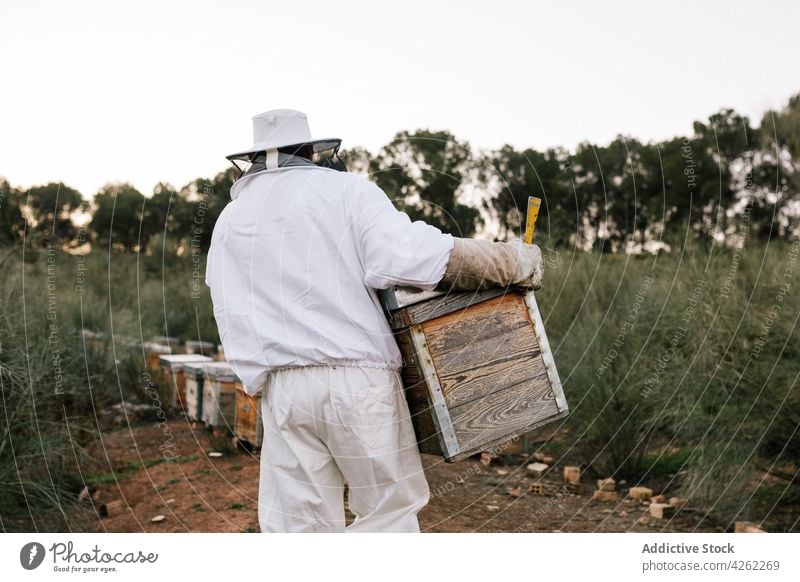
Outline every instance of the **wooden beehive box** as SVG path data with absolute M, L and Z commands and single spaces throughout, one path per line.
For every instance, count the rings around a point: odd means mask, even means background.
M 236 393 L 239 380 L 226 362 L 210 362 L 203 365 L 205 376 L 202 392 L 202 410 L 199 418 L 210 427 L 226 428 L 233 432 L 236 409 Z
M 160 359 L 162 355 L 168 354 L 172 354 L 172 348 L 166 345 L 153 342 L 144 342 L 142 347 L 147 354 L 148 362 L 148 369 L 152 371 L 158 371 L 160 368 Z
M 381 298 L 404 360 L 402 375 L 408 402 L 421 452 L 441 455 L 449 463 L 494 447 L 568 414 L 568 408 L 533 291 L 498 289 L 469 293 L 438 293 L 396 288 L 381 293 Z
M 186 403 L 185 389 L 186 385 L 186 377 L 184 368 L 185 364 L 194 362 L 199 363 L 212 361 L 212 358 L 196 354 L 170 354 L 160 356 L 160 364 L 163 376 L 166 383 L 166 405 L 172 409 L 181 408 L 185 409 Z
M 189 420 L 197 421 L 201 420 L 203 405 L 203 391 L 205 380 L 205 371 L 204 367 L 207 362 L 188 362 L 182 366 L 184 371 L 185 393 L 184 412 Z
M 251 396 L 246 393 L 240 383 L 237 387 L 235 423 L 234 434 L 239 441 L 244 441 L 255 447 L 260 447 L 262 443 L 263 431 L 263 427 L 261 417 L 261 394 L 260 390 L 256 395 Z
M 217 345 L 214 343 L 206 341 L 192 340 L 187 340 L 184 345 L 184 350 L 186 354 L 199 354 L 206 355 L 210 357 L 215 354 Z
M 152 339 L 153 342 L 171 347 L 176 352 L 180 344 L 180 338 L 175 337 L 171 336 L 157 336 Z

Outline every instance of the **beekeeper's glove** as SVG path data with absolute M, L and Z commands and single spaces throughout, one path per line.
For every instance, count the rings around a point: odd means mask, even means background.
M 454 238 L 454 245 L 445 274 L 437 287 L 438 290 L 463 291 L 514 285 L 528 288 L 539 289 L 542 283 L 543 271 L 541 252 L 538 246 L 526 244 L 520 239 L 516 239 L 509 243 L 493 242 L 485 240 Z
M 508 244 L 517 250 L 518 258 L 517 269 L 513 283 L 515 285 L 537 289 L 541 287 L 543 279 L 543 262 L 540 248 L 534 244 L 527 244 L 521 239 L 518 238 L 513 240 Z

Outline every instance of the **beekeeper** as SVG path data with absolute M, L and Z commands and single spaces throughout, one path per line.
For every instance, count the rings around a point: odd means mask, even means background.
M 375 292 L 396 284 L 424 289 L 472 289 L 485 286 L 513 284 L 538 288 L 542 275 L 541 255 L 537 246 L 456 238 L 397 210 L 382 189 L 357 174 L 340 171 L 336 155 L 341 139 L 313 139 L 304 113 L 291 110 L 273 110 L 253 117 L 254 145 L 227 157 L 246 172 L 231 186 L 231 200 L 216 221 L 208 256 L 206 282 L 210 288 L 215 318 L 226 357 L 249 395 L 260 393 L 264 433 L 260 464 L 258 516 L 262 532 L 333 532 L 345 530 L 344 485 L 349 485 L 349 507 L 355 517 L 347 532 L 419 532 L 417 513 L 428 503 L 429 493 L 399 375 L 401 356 Z M 322 164 L 313 161 L 324 152 L 330 153 Z

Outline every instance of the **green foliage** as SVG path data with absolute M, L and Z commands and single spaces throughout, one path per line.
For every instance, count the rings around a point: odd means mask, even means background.
M 33 238 L 35 242 L 44 245 L 51 244 L 60 245 L 78 245 L 78 231 L 72 219 L 72 213 L 79 211 L 84 203 L 81 194 L 77 191 L 61 183 L 52 183 L 32 188 L 28 191 L 25 200 L 25 205 L 29 211 L 30 221 L 28 236 Z
M 94 197 L 94 203 L 95 207 L 90 225 L 94 240 L 97 244 L 105 248 L 110 247 L 125 251 L 135 251 L 141 249 L 146 242 L 146 238 L 142 236 L 142 222 L 145 205 L 145 197 L 129 183 L 105 185 Z
M 35 262 L 22 262 L 20 250 L 12 254 L 0 283 L 0 440 L 0 528 L 7 530 L 61 530 L 79 528 L 83 514 L 74 502 L 85 482 L 103 482 L 103 476 L 81 477 L 76 462 L 86 459 L 86 446 L 95 438 L 112 406 L 124 402 L 151 403 L 146 393 L 146 355 L 141 343 L 156 335 L 175 335 L 184 338 L 218 342 L 209 296 L 204 284 L 194 285 L 194 264 L 188 255 L 163 257 L 158 268 L 148 273 L 142 266 L 143 256 L 121 252 L 97 250 L 84 257 L 54 250 L 26 250 L 26 256 L 38 257 Z M 96 343 L 83 339 L 82 328 L 102 333 L 104 339 Z
M 0 177 L 0 245 L 6 246 L 14 243 L 18 240 L 22 238 L 24 231 L 24 221 L 22 213 L 20 200 L 21 196 L 16 190 L 12 188 L 8 181 Z
M 696 507 L 727 523 L 739 518 L 765 522 L 773 531 L 793 528 L 800 513 L 797 461 L 800 456 L 800 349 L 798 319 L 800 296 L 795 291 L 800 246 L 781 243 L 759 244 L 756 239 L 739 250 L 702 247 L 688 239 L 685 248 L 653 257 L 591 253 L 561 254 L 545 268 L 545 286 L 537 293 L 571 411 L 565 425 L 544 430 L 567 430 L 568 450 L 600 476 L 615 475 L 634 483 L 669 486 Z
M 459 201 L 459 191 L 470 170 L 472 159 L 468 144 L 457 140 L 452 134 L 444 131 L 435 132 L 421 130 L 413 133 L 399 132 L 390 144 L 384 147 L 370 165 L 372 179 L 381 187 L 400 209 L 404 210 L 412 220 L 423 220 L 448 233 L 463 237 L 470 237 L 475 232 L 478 210 Z

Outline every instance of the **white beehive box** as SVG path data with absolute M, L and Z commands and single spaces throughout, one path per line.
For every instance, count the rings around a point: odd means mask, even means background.
M 262 445 L 263 433 L 263 426 L 261 414 L 261 391 L 253 396 L 248 395 L 239 383 L 236 395 L 236 406 L 235 429 L 234 433 L 236 438 L 249 444 L 255 447 L 259 447 Z
M 204 364 L 205 380 L 203 384 L 202 410 L 200 416 L 201 420 L 210 427 L 228 428 L 232 433 L 234 428 L 236 409 L 236 395 L 239 379 L 233 372 L 228 364 L 224 362 L 211 362 Z
M 166 354 L 160 356 L 160 365 L 165 383 L 166 405 L 172 409 L 186 409 L 186 382 L 185 365 L 191 363 L 200 363 L 213 361 L 210 357 L 197 354 Z
M 185 385 L 185 395 L 184 412 L 189 420 L 197 421 L 201 420 L 203 405 L 203 389 L 206 378 L 204 368 L 207 362 L 188 362 L 183 365 Z

